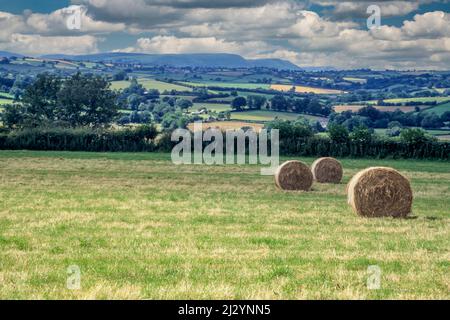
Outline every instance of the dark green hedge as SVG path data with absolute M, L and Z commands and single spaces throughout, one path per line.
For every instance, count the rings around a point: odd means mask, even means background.
M 133 129 L 117 130 L 95 130 L 87 128 L 73 129 L 50 128 L 46 129 L 31 129 L 0 134 L 0 150 L 43 150 L 66 151 L 126 152 L 150 152 L 159 151 L 170 152 L 175 144 L 170 139 L 170 132 L 163 134 L 156 140 L 157 131 L 153 126 L 144 126 Z M 445 160 L 450 160 L 450 142 L 429 141 L 411 144 L 388 138 L 378 138 L 368 143 L 358 143 L 351 140 L 345 143 L 338 143 L 331 141 L 328 137 L 315 136 L 308 138 L 301 138 L 291 137 L 280 140 L 280 154 L 286 156 L 323 156 L 346 157 L 385 158 L 440 159 Z
M 8 134 L 0 134 L 0 149 L 7 150 L 20 150 L 24 149 L 31 150 L 77 151 L 116 152 L 131 152 L 156 151 L 154 140 L 157 134 L 156 128 L 150 127 L 140 127 L 135 129 L 115 130 L 95 130 L 87 128 L 73 129 L 50 128 L 42 129 L 30 129 L 18 131 L 14 131 Z

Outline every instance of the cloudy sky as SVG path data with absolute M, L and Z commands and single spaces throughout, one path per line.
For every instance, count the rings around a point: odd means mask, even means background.
M 194 53 L 217 52 L 236 53 L 248 58 L 282 58 L 302 66 L 331 66 L 342 68 L 450 69 L 450 0 L 373 1 L 297 0 L 57 0 L 0 0 L 0 49 L 30 55 L 37 55 L 53 53 L 78 54 L 112 51 L 155 53 Z M 376 4 L 381 10 L 381 25 L 377 28 L 367 29 L 368 6 Z M 72 30 L 66 25 L 72 6 L 79 6 L 81 10 L 81 29 Z

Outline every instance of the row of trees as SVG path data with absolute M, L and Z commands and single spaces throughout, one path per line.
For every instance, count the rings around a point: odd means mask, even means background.
M 314 135 L 314 129 L 305 121 L 275 121 L 268 124 L 268 129 L 280 129 L 280 154 L 291 156 L 314 156 L 365 157 L 382 158 L 387 157 L 424 158 L 449 160 L 450 154 L 450 142 L 440 142 L 429 136 L 419 129 L 407 129 L 403 131 L 399 139 L 385 138 L 373 135 L 367 128 L 360 128 L 350 134 L 345 127 L 338 125 L 333 125 L 330 129 L 328 136 Z M 33 128 L 5 133 L 0 133 L 0 149 L 58 150 L 67 151 L 96 151 L 100 152 L 109 151 L 147 152 L 160 151 L 170 152 L 176 143 L 171 141 L 171 130 L 165 130 L 159 138 L 157 138 L 158 132 L 154 126 L 140 126 L 138 127 L 118 130 L 99 128 Z
M 322 104 L 318 99 L 302 98 L 292 98 L 281 94 L 273 96 L 269 101 L 266 97 L 258 95 L 251 95 L 246 98 L 241 96 L 234 98 L 231 103 L 232 110 L 241 111 L 245 109 L 254 110 L 259 110 L 265 108 L 276 111 L 300 113 L 327 116 L 332 112 L 331 106 Z
M 46 74 L 39 75 L 34 83 L 30 84 L 24 92 L 19 103 L 6 105 L 2 117 L 3 125 L 10 129 L 19 129 L 43 126 L 60 126 L 77 127 L 81 126 L 100 127 L 108 126 L 118 115 L 119 106 L 116 102 L 116 93 L 110 89 L 110 83 L 101 76 L 83 75 L 79 73 L 65 79 L 54 75 Z
M 371 128 L 388 128 L 391 122 L 398 122 L 401 126 L 408 127 L 422 127 L 427 129 L 443 127 L 445 123 L 450 121 L 450 112 L 445 112 L 440 116 L 434 113 L 425 112 L 413 113 L 406 113 L 399 110 L 391 112 L 383 112 L 371 106 L 367 106 L 355 112 L 349 110 L 341 113 L 334 113 L 330 115 L 330 123 L 341 124 L 351 130 L 359 126 L 365 126 Z

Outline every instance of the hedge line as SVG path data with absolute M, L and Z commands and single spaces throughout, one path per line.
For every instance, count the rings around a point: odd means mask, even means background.
M 71 151 L 114 152 L 154 152 L 159 151 L 170 152 L 176 143 L 171 141 L 170 132 L 163 134 L 157 138 L 157 133 L 155 127 L 140 127 L 135 129 L 115 130 L 68 129 L 51 128 L 47 129 L 32 129 L 0 134 L 0 150 L 38 150 Z M 339 157 L 396 158 L 432 159 L 450 160 L 450 142 L 427 141 L 422 143 L 410 144 L 391 139 L 375 139 L 370 143 L 359 143 L 352 141 L 344 143 L 337 143 L 324 136 L 315 136 L 311 138 L 285 138 L 280 141 L 280 154 L 287 156 L 330 156 Z

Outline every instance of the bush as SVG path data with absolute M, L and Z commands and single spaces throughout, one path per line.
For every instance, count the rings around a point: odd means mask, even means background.
M 154 140 L 156 137 L 157 131 L 154 126 L 143 126 L 135 128 L 130 128 L 119 130 L 112 130 L 85 128 L 37 128 L 20 130 L 0 135 L 0 149 L 6 149 L 15 150 L 19 149 L 38 150 L 71 151 L 85 151 L 108 152 L 122 151 L 126 152 L 155 151 L 155 145 Z

